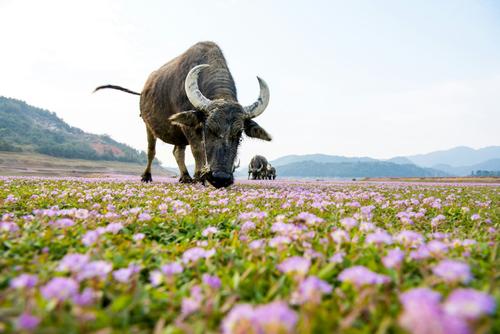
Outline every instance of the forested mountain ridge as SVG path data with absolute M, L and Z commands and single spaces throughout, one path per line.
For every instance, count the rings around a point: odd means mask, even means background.
M 106 135 L 98 135 L 85 132 L 78 128 L 70 126 L 54 113 L 46 110 L 31 106 L 22 101 L 0 96 L 0 151 L 21 152 L 34 152 L 57 157 L 92 160 L 104 160 L 141 163 L 148 161 L 145 152 L 137 150 L 125 144 L 116 141 Z

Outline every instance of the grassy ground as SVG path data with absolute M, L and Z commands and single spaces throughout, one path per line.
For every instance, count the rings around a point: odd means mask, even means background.
M 83 176 L 88 177 L 108 175 L 129 175 L 138 177 L 144 172 L 145 165 L 133 163 L 110 161 L 95 161 L 75 159 L 69 159 L 53 157 L 34 153 L 22 153 L 0 152 L 0 175 L 35 176 Z M 174 176 L 175 172 L 157 166 L 153 166 L 152 175 L 167 177 Z

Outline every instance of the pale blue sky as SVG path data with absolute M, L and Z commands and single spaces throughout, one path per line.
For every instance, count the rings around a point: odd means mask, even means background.
M 2 34 L 2 51 L 0 55 L 0 95 L 18 98 L 55 112 L 72 125 L 93 133 L 106 133 L 139 149 L 146 148 L 144 125 L 139 117 L 138 97 L 111 91 L 89 94 L 95 86 L 109 82 L 140 91 L 149 73 L 200 40 L 214 40 L 223 49 L 237 85 L 241 104 L 249 104 L 258 96 L 257 74 L 265 79 L 271 88 L 271 102 L 266 112 L 256 120 L 274 136 L 272 143 L 245 139 L 240 151 L 243 164 L 258 152 L 272 159 L 287 154 L 321 153 L 386 158 L 393 156 L 419 153 L 461 145 L 476 147 L 500 145 L 500 1 L 233 1 L 227 0 L 201 1 L 46 1 L 0 0 L 0 30 Z M 167 165 L 175 165 L 170 145 L 159 145 L 158 157 Z

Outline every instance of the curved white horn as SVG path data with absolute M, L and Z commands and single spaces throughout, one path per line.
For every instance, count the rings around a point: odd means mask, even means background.
M 265 81 L 259 77 L 257 77 L 258 81 L 259 81 L 260 91 L 259 97 L 256 102 L 249 106 L 244 107 L 244 111 L 247 113 L 247 117 L 251 119 L 256 117 L 263 113 L 267 106 L 269 102 L 270 96 L 270 92 L 268 87 Z
M 191 69 L 186 77 L 185 84 L 185 91 L 188 98 L 191 104 L 197 109 L 201 111 L 207 111 L 212 101 L 204 96 L 199 89 L 198 84 L 198 78 L 200 71 L 208 67 L 209 67 L 208 63 L 195 66 Z

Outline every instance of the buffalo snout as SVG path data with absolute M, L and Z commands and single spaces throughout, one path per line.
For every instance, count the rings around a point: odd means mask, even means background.
M 211 173 L 210 173 L 207 178 L 209 183 L 213 185 L 214 187 L 219 188 L 230 186 L 234 181 L 233 175 L 229 173 L 222 171 L 215 171 Z

